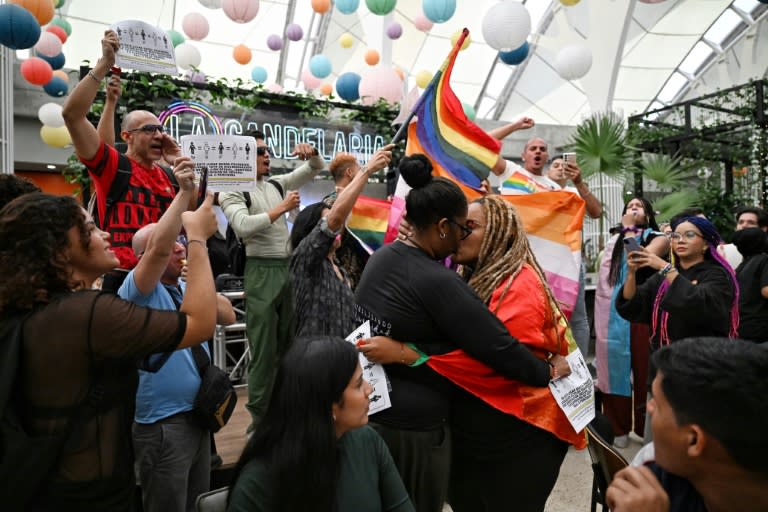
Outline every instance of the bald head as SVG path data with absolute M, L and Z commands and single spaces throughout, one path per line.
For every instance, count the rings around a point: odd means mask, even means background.
M 542 172 L 549 158 L 548 151 L 548 145 L 543 139 L 537 137 L 530 139 L 526 144 L 522 156 L 523 165 L 526 170 L 536 175 L 542 175 Z
M 146 124 L 159 124 L 159 121 L 153 113 L 145 110 L 135 110 L 126 114 L 123 119 L 121 125 L 121 132 L 129 131 L 129 130 L 137 128 Z
M 141 256 L 146 249 L 149 240 L 156 226 L 156 222 L 145 226 L 138 230 L 134 235 L 132 239 L 132 249 L 137 257 Z

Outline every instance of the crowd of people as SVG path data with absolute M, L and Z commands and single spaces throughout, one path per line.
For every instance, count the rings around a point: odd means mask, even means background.
M 47 195 L 14 175 L 0 178 L 0 327 L 16 326 L 21 340 L 18 370 L 6 409 L 17 406 L 25 431 L 49 448 L 49 465 L 39 465 L 33 492 L 4 501 L 29 510 L 191 511 L 210 483 L 213 436 L 194 413 L 202 379 L 198 358 L 211 358 L 207 344 L 217 325 L 236 321 L 231 303 L 216 293 L 207 244 L 218 228 L 214 207 L 219 207 L 245 248 L 246 331 L 249 349 L 247 438 L 229 493 L 228 510 L 441 512 L 446 502 L 456 511 L 543 511 L 569 447 L 585 448 L 585 434 L 575 430 L 547 386 L 572 372 L 566 357 L 578 348 L 589 354 L 583 275 L 571 318 L 567 318 L 529 244 L 520 214 L 503 196 L 491 193 L 471 203 L 453 181 L 433 175 L 430 160 L 420 153 L 401 158 L 397 170 L 410 187 L 400 237 L 367 258 L 338 256 L 352 244 L 344 224 L 370 175 L 390 165 L 393 146 L 384 146 L 361 166 L 352 155 L 340 154 L 330 165 L 337 189 L 321 201 L 304 207 L 290 230 L 285 214 L 301 205 L 298 189 L 322 171 L 326 162 L 310 144 L 298 144 L 292 154 L 304 163 L 291 172 L 270 177 L 270 150 L 263 134 L 254 131 L 256 179 L 251 190 L 198 197 L 193 165 L 152 112 L 129 111 L 119 125 L 126 153 L 115 150 L 114 120 L 120 80 L 111 80 L 104 114 L 97 128 L 86 117 L 120 47 L 115 32 L 106 31 L 99 60 L 68 97 L 62 112 L 77 154 L 94 180 L 97 206 L 92 214 L 71 197 Z M 707 217 L 688 211 L 673 219 L 664 233 L 647 199 L 633 196 L 624 207 L 620 223 L 601 260 L 595 310 L 597 386 L 618 447 L 631 432 L 652 431 L 656 459 L 647 466 L 620 471 L 605 495 L 615 511 L 768 511 L 766 454 L 768 349 L 768 214 L 756 207 L 739 211 L 733 245 L 726 245 Z M 547 142 L 535 137 L 525 145 L 522 167 L 507 161 L 495 166 L 503 180 L 514 174 L 517 192 L 567 191 L 581 199 L 591 217 L 603 211 L 573 159 L 549 161 Z M 371 385 L 364 379 L 358 353 L 385 367 L 392 406 L 369 416 Z M 372 337 L 352 344 L 343 339 L 364 321 L 370 322 Z M 535 124 L 525 117 L 492 133 L 497 138 Z M 121 173 L 129 176 L 115 198 Z

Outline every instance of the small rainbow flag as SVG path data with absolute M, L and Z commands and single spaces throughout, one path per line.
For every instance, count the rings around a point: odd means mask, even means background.
M 516 170 L 503 182 L 500 188 L 501 190 L 501 194 L 529 194 L 539 192 L 551 191 L 551 189 L 540 184 L 530 177 L 521 172 Z
M 387 228 L 390 205 L 388 201 L 369 197 L 361 195 L 357 199 L 347 223 L 347 229 L 358 241 L 369 254 L 371 254 L 384 244 L 384 239 Z

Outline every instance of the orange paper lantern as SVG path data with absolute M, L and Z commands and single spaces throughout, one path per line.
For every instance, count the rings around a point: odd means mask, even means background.
M 53 75 L 53 70 L 50 64 L 41 58 L 36 57 L 32 57 L 22 62 L 20 69 L 21 73 L 25 80 L 34 85 L 45 85 L 50 81 Z
M 374 49 L 370 49 L 366 51 L 364 59 L 367 64 L 371 66 L 375 66 L 379 62 L 380 58 L 379 52 Z
M 52 0 L 10 0 L 9 3 L 16 4 L 24 8 L 34 15 L 41 26 L 48 24 L 54 18 L 54 8 Z
M 67 73 L 62 70 L 54 70 L 52 74 L 53 77 L 57 77 L 62 79 L 63 80 L 68 83 L 69 82 L 69 78 L 67 74 Z
M 252 58 L 252 54 L 251 49 L 241 43 L 233 48 L 233 56 L 234 60 L 240 64 L 244 65 L 249 63 Z
M 319 14 L 323 14 L 329 11 L 331 7 L 331 3 L 330 0 L 311 0 L 311 5 L 313 10 Z
M 323 83 L 320 88 L 320 92 L 324 95 L 329 97 L 333 89 L 331 84 L 329 83 Z

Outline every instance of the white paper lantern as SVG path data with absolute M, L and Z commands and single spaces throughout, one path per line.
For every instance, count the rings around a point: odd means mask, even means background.
M 402 96 L 403 83 L 400 77 L 394 69 L 384 66 L 380 66 L 364 74 L 359 84 L 359 93 L 361 101 L 364 105 L 370 105 L 375 103 L 380 98 L 384 98 L 390 103 L 397 103 L 401 100 Z
M 482 34 L 488 45 L 499 51 L 510 51 L 519 47 L 525 42 L 531 31 L 531 20 L 530 15 L 524 5 L 515 1 L 504 1 L 491 7 L 485 15 L 482 22 Z
M 221 8 L 221 0 L 199 0 L 199 3 L 205 7 L 211 9 L 217 9 Z
M 175 48 L 176 63 L 181 69 L 188 70 L 192 68 L 199 68 L 201 61 L 201 55 L 198 49 L 190 43 L 182 43 Z
M 227 17 L 238 23 L 246 23 L 254 19 L 258 12 L 259 8 L 259 0 L 222 0 L 222 8 Z
M 209 24 L 206 18 L 201 13 L 192 12 L 185 15 L 182 21 L 182 28 L 187 37 L 193 40 L 202 40 L 209 34 Z
M 592 52 L 585 44 L 574 44 L 566 46 L 560 50 L 556 56 L 554 63 L 554 68 L 561 77 L 567 80 L 571 80 L 580 79 L 588 73 L 592 64 Z
M 64 120 L 62 114 L 62 106 L 56 103 L 50 102 L 41 106 L 38 111 L 38 119 L 45 125 L 54 128 L 58 128 L 64 126 Z
M 43 31 L 41 34 L 39 39 L 34 48 L 37 54 L 49 57 L 55 57 L 62 53 L 62 43 L 58 36 L 51 32 Z

